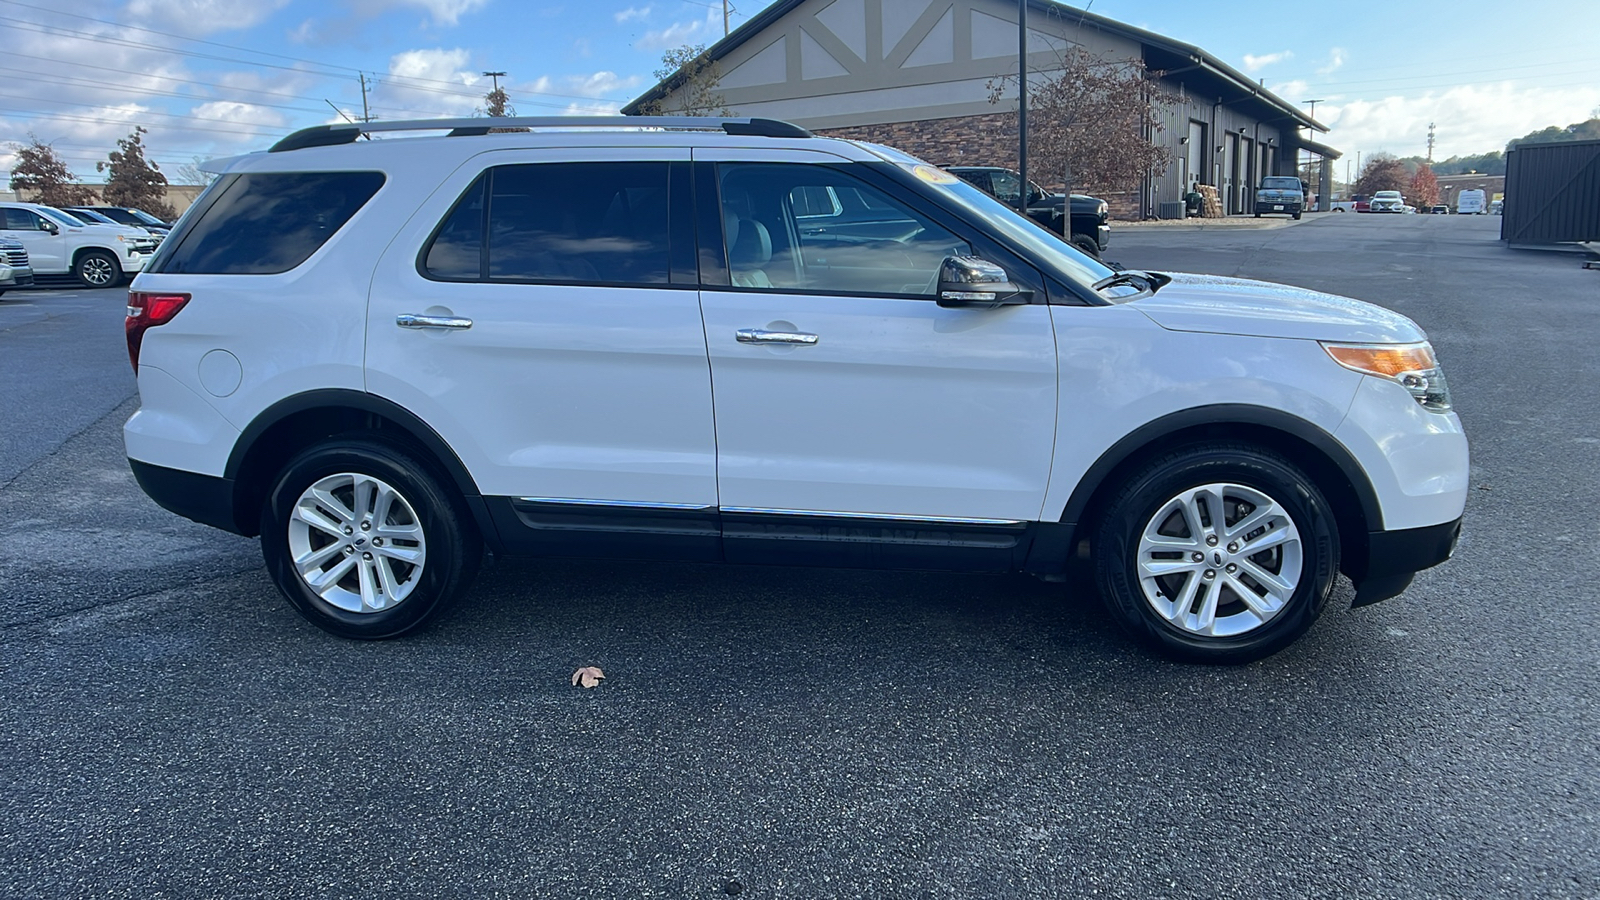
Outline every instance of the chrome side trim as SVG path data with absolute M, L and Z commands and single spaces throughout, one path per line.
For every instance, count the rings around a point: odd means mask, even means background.
M 522 502 L 586 506 L 653 509 L 692 510 L 709 510 L 715 508 L 710 505 L 675 503 L 567 498 L 537 497 L 520 497 Z
M 942 524 L 999 525 L 1013 526 L 1025 524 L 1024 520 L 956 517 L 895 515 L 852 512 L 739 507 L 724 507 L 719 508 L 722 513 L 733 513 L 857 519 L 935 523 Z

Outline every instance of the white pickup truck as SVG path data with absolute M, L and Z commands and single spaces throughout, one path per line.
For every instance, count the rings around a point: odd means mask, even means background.
M 111 287 L 140 273 L 159 243 L 155 237 L 139 229 L 115 225 L 89 224 L 56 208 L 32 203 L 9 202 L 0 204 L 0 237 L 20 242 L 26 248 L 34 275 L 71 275 L 88 288 Z

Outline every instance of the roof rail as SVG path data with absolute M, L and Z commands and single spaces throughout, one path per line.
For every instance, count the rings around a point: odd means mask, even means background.
M 719 130 L 731 135 L 803 138 L 814 136 L 810 131 L 787 122 L 762 118 L 729 118 L 682 116 L 560 116 L 556 117 L 494 117 L 450 118 L 321 125 L 298 130 L 273 145 L 268 152 L 282 152 L 313 147 L 353 143 L 365 134 L 402 131 L 449 130 L 449 136 L 472 136 L 486 134 L 491 129 L 653 128 L 684 130 Z

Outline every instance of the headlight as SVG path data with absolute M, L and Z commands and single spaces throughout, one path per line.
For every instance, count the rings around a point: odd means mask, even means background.
M 1430 411 L 1445 412 L 1452 408 L 1448 385 L 1429 342 L 1411 344 L 1322 344 L 1325 350 L 1335 362 L 1351 370 L 1396 382 L 1408 391 L 1419 404 Z

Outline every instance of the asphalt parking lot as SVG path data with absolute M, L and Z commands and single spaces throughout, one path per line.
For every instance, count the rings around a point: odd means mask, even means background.
M 255 544 L 168 515 L 142 496 L 122 460 L 120 428 L 137 401 L 122 339 L 123 292 L 66 290 L 7 293 L 0 305 L 0 860 L 0 897 L 713 897 L 847 897 L 1600 897 L 1600 536 L 1593 511 L 1600 505 L 1600 275 L 1568 255 L 1504 250 L 1495 218 L 1324 216 L 1278 229 L 1118 229 L 1107 257 L 1130 266 L 1272 279 L 1370 300 L 1418 319 L 1436 343 L 1473 446 L 1474 486 L 1459 554 L 1392 601 L 1352 612 L 1348 584 L 1308 637 L 1274 658 L 1239 669 L 1197 668 L 1154 659 L 1121 637 L 1086 587 L 1007 577 L 561 561 L 492 564 L 456 613 L 415 638 L 369 645 L 333 639 L 305 623 L 273 591 Z M 609 677 L 592 692 L 567 682 L 577 665 L 599 665 Z

